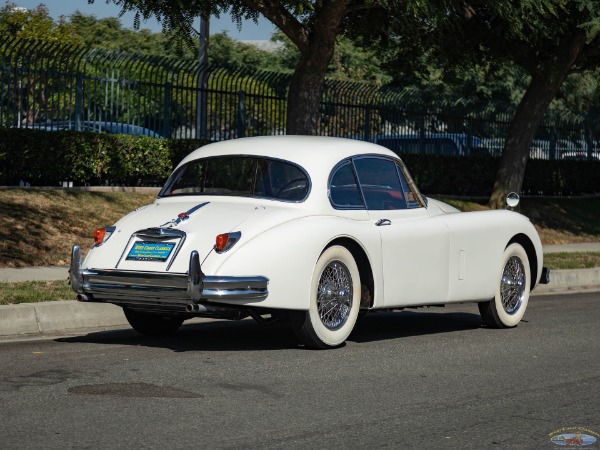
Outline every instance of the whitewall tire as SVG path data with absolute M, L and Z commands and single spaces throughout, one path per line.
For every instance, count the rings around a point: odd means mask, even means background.
M 504 251 L 498 282 L 497 282 L 494 300 L 479 303 L 479 309 L 486 325 L 496 328 L 507 328 L 516 326 L 522 319 L 528 304 L 531 286 L 531 274 L 528 256 L 523 247 L 517 243 L 512 243 Z
M 318 349 L 325 349 L 337 347 L 344 343 L 352 331 L 356 322 L 360 306 L 361 288 L 359 271 L 356 263 L 350 251 L 341 246 L 333 246 L 326 249 L 319 258 L 314 268 L 311 285 L 309 311 L 294 311 L 291 315 L 293 328 L 300 341 L 308 347 Z

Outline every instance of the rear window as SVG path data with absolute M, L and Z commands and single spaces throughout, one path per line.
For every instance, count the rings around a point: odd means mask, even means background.
M 203 158 L 190 161 L 176 170 L 171 176 L 160 193 L 159 197 L 164 197 L 188 195 L 212 195 L 254 197 L 267 198 L 286 201 L 302 201 L 307 197 L 310 185 L 308 175 L 300 167 L 288 162 L 280 160 L 250 156 L 224 156 L 220 157 Z

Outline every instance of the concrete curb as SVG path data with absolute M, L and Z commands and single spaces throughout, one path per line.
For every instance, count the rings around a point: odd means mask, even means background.
M 55 301 L 51 302 L 29 303 L 24 304 L 0 306 L 0 336 L 11 336 L 41 334 L 49 334 L 79 329 L 123 326 L 128 324 L 121 307 L 112 304 L 92 303 L 83 303 L 75 301 Z
M 571 293 L 585 291 L 600 291 L 600 268 L 591 268 L 589 269 L 563 270 L 551 270 L 550 275 L 550 283 L 546 285 L 539 285 L 533 292 L 534 295 L 538 295 L 564 293 Z

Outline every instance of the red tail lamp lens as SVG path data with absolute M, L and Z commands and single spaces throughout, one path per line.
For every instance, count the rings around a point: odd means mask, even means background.
M 96 228 L 94 232 L 94 241 L 96 245 L 100 245 L 104 240 L 106 233 L 106 229 L 104 228 Z
M 226 246 L 229 240 L 229 236 L 226 232 L 226 234 L 221 234 L 216 237 L 216 242 L 215 247 L 217 251 L 223 251 L 223 250 Z

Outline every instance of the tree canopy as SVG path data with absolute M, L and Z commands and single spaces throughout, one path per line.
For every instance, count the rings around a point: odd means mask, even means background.
M 430 53 L 441 66 L 449 70 L 445 77 L 450 77 L 470 67 L 514 67 L 521 71 L 527 80 L 526 88 L 519 100 L 505 143 L 490 203 L 494 207 L 503 206 L 507 191 L 520 191 L 531 144 L 542 118 L 568 76 L 574 73 L 583 73 L 600 66 L 600 2 L 593 0 L 550 0 L 543 2 L 535 0 L 500 0 L 493 2 L 485 0 L 444 0 L 422 4 L 415 10 L 406 7 L 394 9 L 393 34 L 397 46 L 395 58 L 399 66 L 407 66 L 406 55 Z M 414 61 L 408 60 L 409 68 Z
M 7 35 L 28 39 L 35 39 L 64 44 L 82 44 L 83 42 L 75 27 L 62 16 L 57 23 L 51 18 L 45 5 L 41 4 L 35 8 L 31 9 L 22 8 L 11 2 L 7 2 L 0 10 L 0 33 Z
M 319 130 L 319 110 L 321 97 L 328 68 L 333 57 L 336 41 L 343 31 L 358 19 L 364 20 L 363 15 L 384 8 L 384 2 L 373 0 L 303 0 L 289 1 L 255 0 L 110 0 L 121 7 L 123 12 L 132 11 L 136 13 L 136 22 L 154 16 L 162 23 L 165 30 L 184 37 L 199 33 L 193 27 L 194 21 L 199 17 L 209 18 L 211 15 L 230 14 L 239 25 L 242 20 L 255 20 L 261 15 L 273 23 L 293 44 L 298 50 L 299 56 L 289 88 L 287 114 L 287 132 L 291 134 L 316 134 Z

